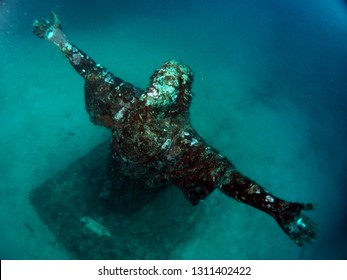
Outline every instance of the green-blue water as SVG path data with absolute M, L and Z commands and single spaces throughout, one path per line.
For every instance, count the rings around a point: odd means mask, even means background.
M 320 207 L 310 214 L 320 225 L 319 236 L 315 244 L 299 248 L 290 241 L 272 219 L 260 212 L 214 192 L 204 203 L 206 213 L 197 226 L 194 236 L 184 242 L 167 258 L 198 259 L 347 259 L 346 185 L 347 137 L 347 2 L 342 0 L 270 1 L 238 0 L 194 1 L 190 0 L 146 1 L 92 1 L 70 0 L 63 1 L 15 0 L 2 0 L 0 4 L 0 203 L 0 259 L 62 259 L 69 258 L 63 247 L 40 219 L 29 202 L 28 195 L 35 188 L 110 136 L 106 129 L 92 125 L 84 108 L 83 81 L 54 46 L 32 35 L 32 23 L 34 19 L 49 16 L 52 9 L 59 15 L 65 32 L 71 41 L 118 76 L 143 88 L 148 85 L 150 75 L 167 60 L 176 59 L 190 65 L 195 73 L 194 92 L 191 114 L 193 124 L 203 137 L 231 159 L 238 169 L 277 195 L 288 200 L 319 203 Z

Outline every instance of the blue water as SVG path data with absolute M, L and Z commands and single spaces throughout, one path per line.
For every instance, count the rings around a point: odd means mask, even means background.
M 191 109 L 192 123 L 203 137 L 231 159 L 241 172 L 254 179 L 273 193 L 288 200 L 319 203 L 320 207 L 309 215 L 320 224 L 319 236 L 315 244 L 298 248 L 286 237 L 272 219 L 254 209 L 224 197 L 221 193 L 214 192 L 204 203 L 206 213 L 195 230 L 196 234 L 171 253 L 171 258 L 192 259 L 347 259 L 346 175 L 347 159 L 347 2 L 340 0 L 275 1 L 269 0 L 226 0 L 204 1 L 180 0 L 114 1 L 108 0 L 92 1 L 70 0 L 61 1 L 17 0 L 2 0 L 0 4 L 0 125 L 0 259 L 65 259 L 70 257 L 40 219 L 29 202 L 28 195 L 36 187 L 111 135 L 106 129 L 92 125 L 84 108 L 82 79 L 76 74 L 56 48 L 31 34 L 33 19 L 49 16 L 51 10 L 56 11 L 70 40 L 116 75 L 141 87 L 147 87 L 151 73 L 169 59 L 180 60 L 191 66 L 195 74 L 194 91 L 195 95 Z

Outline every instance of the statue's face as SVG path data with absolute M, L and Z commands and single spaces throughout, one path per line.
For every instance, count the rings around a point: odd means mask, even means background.
M 183 64 L 173 60 L 171 60 L 163 65 L 159 70 L 157 70 L 151 78 L 151 84 L 140 98 L 146 101 L 146 105 L 150 105 L 156 107 L 167 107 L 175 103 L 180 92 L 186 89 L 190 89 L 192 83 L 193 77 L 192 72 L 189 67 Z

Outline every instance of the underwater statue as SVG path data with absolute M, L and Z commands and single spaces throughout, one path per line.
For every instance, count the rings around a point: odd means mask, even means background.
M 229 197 L 258 209 L 273 217 L 282 229 L 300 247 L 306 242 L 311 243 L 315 240 L 317 225 L 302 212 L 314 208 L 313 204 L 288 202 L 275 196 L 247 177 L 241 174 L 229 160 L 205 142 L 192 126 L 189 117 L 189 109 L 192 98 L 193 73 L 188 66 L 173 60 L 167 62 L 151 76 L 149 88 L 143 90 L 115 76 L 104 67 L 96 63 L 87 55 L 70 42 L 62 31 L 60 22 L 53 12 L 53 22 L 46 20 L 34 20 L 34 34 L 53 43 L 61 50 L 72 66 L 86 80 L 84 89 L 86 108 L 92 122 L 109 128 L 112 132 L 111 150 L 105 182 L 100 197 L 113 203 L 114 207 L 119 209 L 136 208 L 137 201 L 148 201 L 156 194 L 168 186 L 173 185 L 182 190 L 186 198 L 195 206 L 217 188 Z

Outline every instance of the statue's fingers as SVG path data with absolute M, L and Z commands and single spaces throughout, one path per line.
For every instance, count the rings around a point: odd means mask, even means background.
M 52 11 L 52 15 L 54 20 L 54 26 L 58 28 L 61 28 L 61 23 L 57 15 L 54 11 Z

